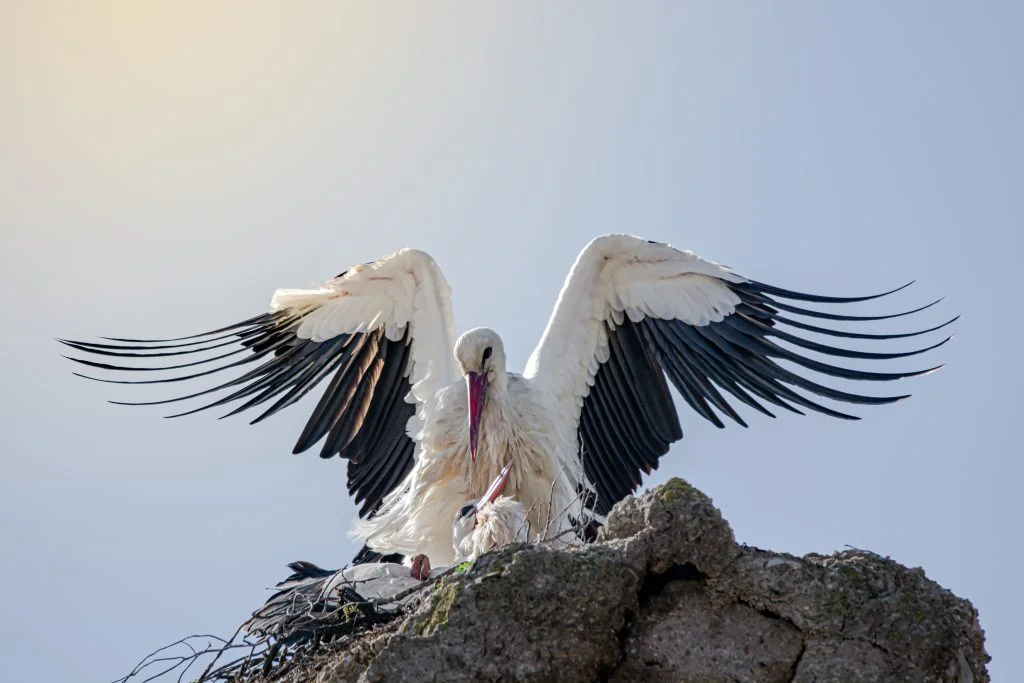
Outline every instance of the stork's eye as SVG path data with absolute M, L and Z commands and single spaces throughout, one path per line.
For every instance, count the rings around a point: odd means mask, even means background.
M 460 509 L 459 514 L 459 518 L 463 518 L 470 514 L 474 506 L 471 504 L 467 504 Z
M 487 346 L 483 352 L 483 361 L 485 362 L 491 357 L 492 353 L 492 348 L 493 347 Z

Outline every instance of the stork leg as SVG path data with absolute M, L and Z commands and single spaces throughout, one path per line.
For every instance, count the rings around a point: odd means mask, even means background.
M 411 569 L 411 577 L 418 580 L 425 580 L 429 577 L 431 568 L 429 558 L 423 554 L 417 554 L 412 558 Z

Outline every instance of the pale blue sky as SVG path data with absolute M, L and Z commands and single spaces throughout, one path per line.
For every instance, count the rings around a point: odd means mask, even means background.
M 625 231 L 684 247 L 765 282 L 820 293 L 869 293 L 917 278 L 919 285 L 866 311 L 892 311 L 948 296 L 921 324 L 962 312 L 955 341 L 930 357 L 949 365 L 937 374 L 899 384 L 915 397 L 895 406 L 861 409 L 862 422 L 782 415 L 775 421 L 748 412 L 750 429 L 717 430 L 683 407 L 684 438 L 649 482 L 682 475 L 714 498 L 744 543 L 797 553 L 834 551 L 848 544 L 890 555 L 974 602 L 987 632 L 995 680 L 1007 681 L 1024 666 L 1019 580 L 1021 503 L 1019 323 L 1017 269 L 1024 201 L 1022 6 L 1014 3 L 668 2 L 373 3 L 357 10 L 337 2 L 0 2 L 0 279 L 5 297 L 0 496 L 0 577 L 7 593 L 0 628 L 0 680 L 35 680 L 44 657 L 55 681 L 108 681 L 125 673 L 145 652 L 192 632 L 232 632 L 295 558 L 341 566 L 356 550 L 345 535 L 356 509 L 345 493 L 343 464 L 289 453 L 310 405 L 306 402 L 257 427 L 208 415 L 166 422 L 159 411 L 107 405 L 104 399 L 149 395 L 77 380 L 51 336 L 170 336 L 206 329 L 261 312 L 276 287 L 300 287 L 401 247 L 414 246 L 434 254 L 454 288 L 458 329 L 490 324 L 504 335 L 512 368 L 521 367 L 541 332 L 563 278 L 581 246 L 598 233 Z

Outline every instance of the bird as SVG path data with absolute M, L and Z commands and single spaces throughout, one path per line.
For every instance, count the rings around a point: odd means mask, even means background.
M 243 629 L 256 636 L 275 636 L 289 642 L 296 642 L 330 629 L 334 618 L 347 605 L 365 606 L 370 603 L 378 613 L 389 614 L 399 611 L 416 597 L 416 590 L 428 577 L 445 573 L 451 566 L 431 567 L 428 556 L 416 555 L 407 565 L 391 562 L 363 563 L 336 570 L 325 570 L 306 560 L 289 563 L 292 574 L 276 585 L 276 592 L 243 625 Z M 451 540 L 456 563 L 472 562 L 482 555 L 514 542 L 528 541 L 525 506 L 512 498 L 501 494 L 511 470 L 509 462 L 479 500 L 466 502 L 460 509 L 452 524 Z
M 523 504 L 511 497 L 501 495 L 512 467 L 510 460 L 478 502 L 465 504 L 460 509 L 453 524 L 452 539 L 456 562 L 470 561 L 487 552 L 513 542 L 526 542 L 529 538 L 528 512 Z
M 842 307 L 893 295 L 913 283 L 868 296 L 839 297 L 800 292 L 753 280 L 671 244 L 613 233 L 592 239 L 581 251 L 566 278 L 546 326 L 522 373 L 508 371 L 503 339 L 491 328 L 473 328 L 456 339 L 450 286 L 429 254 L 410 248 L 354 266 L 312 289 L 277 289 L 266 313 L 202 334 L 166 339 L 103 338 L 96 343 L 59 339 L 74 351 L 105 359 L 69 358 L 97 370 L 133 373 L 176 371 L 171 376 L 148 380 L 75 373 L 100 381 L 125 384 L 177 383 L 226 372 L 229 378 L 211 388 L 155 401 L 112 401 L 132 405 L 167 404 L 227 392 L 219 397 L 173 417 L 232 404 L 229 416 L 260 406 L 255 424 L 293 404 L 322 383 L 327 385 L 292 450 L 301 453 L 322 442 L 320 457 L 347 459 L 347 489 L 360 507 L 353 534 L 375 553 L 425 554 L 444 563 L 454 560 L 448 525 L 464 500 L 481 495 L 507 460 L 512 463 L 507 489 L 526 508 L 531 534 L 568 539 L 590 520 L 599 524 L 617 501 L 635 491 L 684 432 L 668 383 L 694 413 L 722 429 L 726 419 L 746 427 L 739 404 L 772 418 L 778 410 L 801 414 L 812 411 L 847 420 L 860 419 L 830 404 L 882 405 L 905 399 L 908 395 L 869 396 L 831 385 L 827 378 L 880 383 L 929 374 L 942 366 L 885 372 L 855 369 L 807 354 L 868 361 L 899 359 L 928 352 L 948 342 L 952 335 L 911 351 L 868 351 L 827 344 L 815 338 L 831 337 L 865 344 L 916 337 L 948 327 L 958 316 L 926 329 L 896 333 L 872 333 L 838 328 L 828 323 L 860 324 L 917 314 L 942 300 L 901 312 L 870 316 L 847 313 Z M 110 364 L 109 357 L 132 359 L 144 365 Z

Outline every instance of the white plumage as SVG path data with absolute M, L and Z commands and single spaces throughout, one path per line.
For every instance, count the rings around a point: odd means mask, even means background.
M 913 355 L 942 344 L 908 352 L 876 353 L 829 346 L 798 336 L 801 331 L 849 339 L 882 340 L 913 336 L 944 327 L 901 334 L 861 333 L 818 326 L 805 319 L 861 322 L 908 315 L 856 316 L 799 307 L 791 302 L 845 304 L 884 296 L 841 298 L 799 293 L 750 280 L 686 251 L 623 234 L 596 238 L 584 248 L 569 273 L 543 335 L 521 375 L 507 371 L 503 342 L 495 331 L 480 327 L 455 340 L 450 289 L 433 258 L 407 248 L 373 263 L 355 266 L 316 289 L 276 291 L 270 313 L 203 335 L 167 340 L 108 340 L 116 343 L 64 342 L 78 350 L 100 355 L 152 358 L 204 352 L 241 342 L 243 359 L 221 367 L 156 382 L 189 379 L 262 360 L 261 364 L 214 389 L 156 403 L 165 403 L 223 390 L 228 394 L 194 410 L 240 402 L 234 412 L 269 403 L 257 421 L 291 405 L 325 378 L 331 379 L 294 449 L 299 453 L 322 441 L 321 456 L 348 458 L 348 489 L 363 506 L 354 534 L 379 553 L 426 554 L 443 564 L 454 560 L 449 524 L 461 501 L 480 495 L 506 462 L 513 463 L 506 493 L 526 507 L 529 534 L 575 541 L 590 517 L 600 518 L 614 502 L 635 489 L 682 432 L 667 384 L 669 380 L 692 410 L 721 427 L 721 414 L 747 426 L 726 395 L 773 418 L 766 404 L 799 413 L 804 408 L 847 419 L 857 419 L 817 402 L 806 394 L 857 404 L 886 404 L 905 396 L 870 397 L 830 388 L 774 360 L 787 360 L 808 371 L 844 379 L 887 381 L 930 372 L 870 372 L 840 367 L 804 355 L 791 346 L 837 357 L 883 360 Z M 75 359 L 101 369 L 132 370 L 121 366 Z M 199 361 L 163 367 L 178 370 L 203 364 Z
M 484 349 L 492 350 L 486 365 L 489 378 L 486 400 L 479 422 L 480 441 L 477 459 L 471 459 L 470 448 L 467 384 L 460 380 L 442 389 L 426 406 L 427 421 L 414 437 L 419 445 L 416 462 L 410 475 L 384 499 L 379 513 L 357 523 L 353 534 L 377 552 L 410 554 L 421 552 L 444 563 L 453 561 L 446 527 L 437 521 L 451 519 L 466 495 L 480 495 L 508 461 L 513 465 L 505 491 L 526 507 L 531 535 L 557 539 L 560 533 L 571 531 L 570 513 L 578 519 L 583 512 L 575 488 L 583 479 L 582 467 L 575 456 L 574 433 L 558 420 L 559 415 L 551 398 L 525 378 L 505 372 L 505 357 L 500 338 L 492 331 L 478 328 L 463 335 L 456 347 L 466 363 L 480 363 Z
M 513 542 L 524 542 L 528 540 L 527 510 L 522 504 L 507 496 L 502 496 L 493 502 L 485 504 L 475 514 L 476 519 L 473 532 L 468 534 L 455 534 L 454 539 L 454 547 L 457 563 L 475 559 L 479 556 Z

